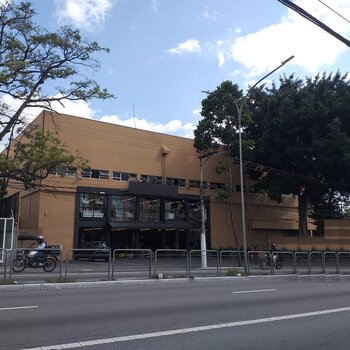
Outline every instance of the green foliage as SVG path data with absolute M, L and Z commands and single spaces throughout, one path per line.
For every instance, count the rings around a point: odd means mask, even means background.
M 254 142 L 254 146 L 249 153 L 250 160 L 264 166 L 253 168 L 251 174 L 257 181 L 257 187 L 266 191 L 270 198 L 281 201 L 283 195 L 291 194 L 297 197 L 299 201 L 299 230 L 302 235 L 307 235 L 307 214 L 311 212 L 319 225 L 326 217 L 336 217 L 341 213 L 338 209 L 337 198 L 346 195 L 350 192 L 350 161 L 350 125 L 349 121 L 350 107 L 348 102 L 350 97 L 350 85 L 346 75 L 342 77 L 339 73 L 327 75 L 323 74 L 303 81 L 292 76 L 280 78 L 279 88 L 275 85 L 270 89 L 257 89 L 252 92 L 250 105 L 252 117 L 252 122 L 246 130 L 248 136 Z M 328 209 L 328 214 L 323 210 L 323 216 L 319 216 L 321 207 Z
M 201 112 L 202 118 L 194 131 L 194 146 L 199 154 L 213 150 L 221 150 L 234 157 L 238 155 L 238 139 L 237 134 L 239 122 L 238 118 L 240 107 L 243 106 L 241 116 L 243 126 L 247 124 L 249 120 L 249 115 L 245 106 L 242 92 L 237 85 L 229 81 L 224 81 L 217 89 L 209 94 L 202 102 L 202 108 Z
M 11 97 L 17 101 L 19 107 L 14 111 L 6 104 L 0 102 L 0 141 L 10 144 L 18 133 L 27 125 L 22 113 L 27 107 L 36 107 L 51 110 L 54 102 L 62 104 L 67 100 L 76 101 L 80 100 L 87 101 L 94 98 L 105 99 L 114 97 L 107 90 L 102 88 L 93 80 L 87 76 L 99 69 L 100 64 L 93 56 L 110 51 L 95 42 L 90 42 L 81 37 L 79 30 L 66 26 L 61 27 L 55 32 L 50 32 L 36 24 L 33 20 L 36 14 L 30 2 L 24 2 L 4 1 L 0 5 L 0 95 Z M 63 164 L 71 164 L 74 157 L 64 150 L 64 145 L 60 144 L 56 136 L 34 132 L 10 147 L 14 152 L 10 157 L 6 154 L 0 157 L 0 177 L 2 193 L 6 192 L 6 187 L 10 178 L 24 183 L 26 187 L 32 187 L 36 180 L 45 177 L 52 166 Z M 38 172 L 43 174 L 38 177 Z
M 5 195 L 9 180 L 14 180 L 22 183 L 26 189 L 38 186 L 38 181 L 44 179 L 49 175 L 50 171 L 59 165 L 64 165 L 68 167 L 76 166 L 85 167 L 87 162 L 78 154 L 72 155 L 61 142 L 57 136 L 51 132 L 42 133 L 37 127 L 32 126 L 27 128 L 20 137 L 13 141 L 12 148 L 0 154 L 0 182 L 1 188 L 0 193 Z
M 234 268 L 231 268 L 225 272 L 225 275 L 228 276 L 248 276 L 249 274 L 244 272 L 243 270 L 239 270 Z

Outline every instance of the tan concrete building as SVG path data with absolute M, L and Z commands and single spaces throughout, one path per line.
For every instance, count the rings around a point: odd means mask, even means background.
M 77 150 L 88 161 L 89 169 L 82 169 L 58 167 L 37 189 L 20 193 L 19 232 L 23 230 L 35 234 L 44 234 L 49 244 L 62 244 L 65 249 L 79 248 L 83 242 L 91 240 L 105 240 L 113 248 L 166 248 L 199 249 L 201 220 L 200 201 L 200 175 L 199 160 L 191 139 L 142 130 L 66 115 L 43 112 L 33 121 L 45 131 L 54 129 L 63 143 L 73 152 Z M 228 182 L 228 172 L 220 175 L 215 172 L 215 167 L 226 160 L 220 155 L 215 155 L 206 161 L 203 170 L 205 187 L 206 227 L 207 249 L 236 247 L 234 233 L 238 241 L 238 247 L 242 246 L 239 176 L 238 167 L 232 166 L 231 173 L 233 182 L 237 187 L 230 204 L 221 202 L 216 199 L 218 189 Z M 286 198 L 282 205 L 270 200 L 264 195 L 245 190 L 247 241 L 248 247 L 267 247 L 272 241 L 295 235 L 298 229 L 296 201 L 291 197 Z M 245 189 L 252 189 L 252 184 L 245 178 Z

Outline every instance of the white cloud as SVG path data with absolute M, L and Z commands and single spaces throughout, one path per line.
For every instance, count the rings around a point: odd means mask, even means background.
M 191 123 L 184 124 L 179 120 L 172 120 L 165 124 L 152 122 L 147 120 L 144 118 L 140 118 L 128 117 L 124 119 L 117 115 L 105 115 L 98 119 L 98 120 L 110 123 L 115 124 L 131 127 L 135 127 L 139 129 L 175 135 L 180 136 L 193 138 L 193 132 L 195 125 Z
M 176 55 L 187 54 L 196 53 L 201 52 L 201 47 L 199 41 L 195 39 L 191 39 L 179 44 L 177 47 L 167 50 L 168 53 Z
M 64 100 L 63 105 L 57 102 L 53 102 L 51 105 L 53 109 L 57 112 L 65 114 L 83 117 L 90 119 L 93 119 L 95 115 L 95 112 L 86 101 L 74 101 Z M 23 115 L 27 123 L 33 121 L 40 113 L 43 109 L 39 107 L 31 107 L 24 110 Z M 13 99 L 10 95 L 3 95 L 0 99 L 1 102 L 7 104 L 12 111 L 17 111 L 21 104 L 21 101 L 17 99 Z M 54 96 L 59 98 L 59 95 Z
M 218 19 L 218 12 L 214 11 L 215 12 L 210 12 L 207 6 L 205 6 L 200 16 L 201 17 L 209 20 L 213 22 L 216 22 Z
M 192 123 L 183 123 L 179 120 L 172 120 L 165 124 L 152 122 L 144 118 L 139 118 L 129 117 L 123 118 L 117 115 L 110 115 L 98 116 L 98 112 L 91 108 L 90 104 L 84 101 L 72 101 L 66 100 L 63 107 L 59 102 L 54 102 L 52 105 L 53 109 L 57 112 L 69 115 L 111 123 L 130 127 L 134 127 L 145 130 L 175 135 L 184 137 L 193 138 L 193 131 L 196 126 Z M 27 123 L 31 122 L 39 115 L 42 110 L 41 108 L 27 108 L 23 113 Z M 5 95 L 0 98 L 0 101 L 9 105 L 11 110 L 17 110 L 21 104 L 19 100 L 14 100 L 11 96 Z M 4 146 L 6 140 L 0 144 L 0 151 Z
M 157 13 L 158 11 L 158 0 L 151 0 L 151 4 L 153 12 Z
M 225 57 L 223 51 L 218 51 L 218 55 L 219 67 L 222 67 L 224 65 L 225 61 Z
M 290 64 L 296 65 L 312 73 L 319 71 L 322 66 L 333 64 L 342 52 L 349 49 L 346 45 L 306 19 L 289 9 L 287 15 L 281 19 L 281 22 L 262 29 L 260 31 L 236 38 L 232 43 L 230 51 L 227 55 L 232 59 L 240 63 L 249 70 L 248 79 L 255 76 L 258 76 L 275 68 L 281 62 L 293 54 L 295 58 Z M 329 9 L 316 0 L 300 0 L 294 2 L 337 32 L 344 36 L 350 33 L 350 24 L 343 20 Z M 345 17 L 350 18 L 350 4 L 348 0 L 333 0 L 331 6 Z
M 101 26 L 104 22 L 109 11 L 112 7 L 112 0 L 55 0 L 56 8 L 56 15 L 60 23 L 71 23 L 80 28 L 91 30 L 97 26 Z

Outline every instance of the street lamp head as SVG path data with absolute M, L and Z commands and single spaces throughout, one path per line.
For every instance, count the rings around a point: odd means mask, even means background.
M 283 63 L 280 64 L 284 65 L 294 58 L 296 56 L 293 55 L 291 56 L 285 60 L 281 62 Z

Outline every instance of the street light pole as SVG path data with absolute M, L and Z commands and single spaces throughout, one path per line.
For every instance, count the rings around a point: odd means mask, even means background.
M 284 61 L 277 67 L 255 83 L 247 92 L 245 96 L 242 97 L 239 107 L 236 101 L 234 101 L 237 111 L 238 116 L 239 138 L 239 161 L 240 183 L 240 192 L 241 212 L 243 248 L 244 258 L 244 270 L 246 274 L 248 271 L 248 263 L 247 240 L 246 233 L 245 210 L 244 188 L 243 169 L 242 146 L 242 127 L 241 123 L 242 117 L 242 111 L 243 105 L 246 101 L 251 90 L 256 87 L 259 83 L 272 74 L 287 63 L 295 57 L 291 56 Z
M 200 198 L 201 220 L 201 267 L 203 268 L 207 268 L 206 237 L 205 212 L 204 197 L 204 191 L 203 172 L 203 168 L 206 161 L 213 155 L 217 153 L 217 151 L 213 151 L 198 156 L 200 163 Z
M 201 267 L 203 268 L 207 268 L 206 240 L 205 219 L 204 197 L 203 178 L 203 158 L 199 156 L 200 164 L 200 197 L 201 217 Z

